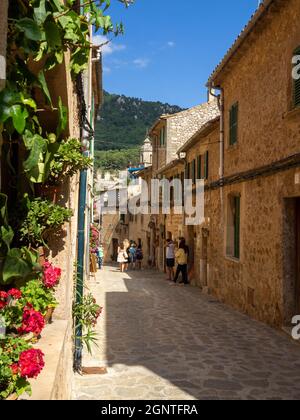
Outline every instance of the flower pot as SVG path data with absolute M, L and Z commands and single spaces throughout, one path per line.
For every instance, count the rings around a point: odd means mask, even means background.
M 47 310 L 47 312 L 44 318 L 45 318 L 45 319 L 46 324 L 50 324 L 54 321 L 52 321 L 52 317 L 54 312 L 54 308 L 53 307 L 49 307 Z
M 18 397 L 17 393 L 14 393 L 10 395 L 4 400 L 10 401 L 14 401 L 18 399 Z
M 62 185 L 57 185 L 53 186 L 47 186 L 43 188 L 43 194 L 42 196 L 50 201 L 54 204 L 56 204 L 59 197 L 61 193 L 62 187 Z
M 45 263 L 46 259 L 46 248 L 41 246 L 38 249 L 38 255 L 39 253 L 38 262 L 40 266 L 41 264 L 41 266 Z

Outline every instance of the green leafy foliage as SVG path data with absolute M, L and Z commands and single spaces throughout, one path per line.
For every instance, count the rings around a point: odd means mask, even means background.
M 8 251 L 4 259 L 0 277 L 0 284 L 7 285 L 11 284 L 14 281 L 25 282 L 41 270 L 41 268 L 38 263 L 38 257 L 37 252 L 31 249 L 25 247 L 20 248 L 13 248 Z
M 112 172 L 126 169 L 130 165 L 135 166 L 140 163 L 140 152 L 139 148 L 130 148 L 128 149 L 117 150 L 99 151 L 95 151 L 95 161 L 94 159 L 95 168 L 103 170 Z
M 16 392 L 18 396 L 22 395 L 25 392 L 30 392 L 30 385 L 28 381 L 24 378 L 22 378 L 18 375 L 13 373 L 11 366 L 19 361 L 20 355 L 22 352 L 27 350 L 31 347 L 24 339 L 17 337 L 7 336 L 4 340 L 0 340 L 0 399 L 4 399 Z
M 75 328 L 81 326 L 84 332 L 81 338 L 82 342 L 86 345 L 88 352 L 91 353 L 92 349 L 91 345 L 94 344 L 95 345 L 97 341 L 97 335 L 94 329 L 96 325 L 98 319 L 103 309 L 97 304 L 95 299 L 91 293 L 89 293 L 80 298 L 79 303 L 74 304 L 73 309 L 73 314 L 75 322 Z
M 72 210 L 63 207 L 41 198 L 37 198 L 31 201 L 26 195 L 24 199 L 25 200 L 27 209 L 27 215 L 21 226 L 20 230 L 21 240 L 26 244 L 36 248 L 40 246 L 46 245 L 47 239 L 50 232 L 53 235 L 62 227 L 64 223 L 69 221 L 73 213 Z
M 28 282 L 20 289 L 22 293 L 22 298 L 18 300 L 17 305 L 23 308 L 28 303 L 32 305 L 33 309 L 41 313 L 45 316 L 48 308 L 55 308 L 58 303 L 56 300 L 52 289 L 48 289 L 44 286 L 40 280 L 35 279 Z
M 56 152 L 54 153 L 53 158 L 50 163 L 50 171 L 49 178 L 47 182 L 48 184 L 53 185 L 57 184 L 67 177 L 71 177 L 72 176 L 81 170 L 87 169 L 92 166 L 93 161 L 92 159 L 83 155 L 82 153 L 80 140 L 70 138 L 61 142 L 58 147 Z
M 0 194 L 0 257 L 5 257 L 10 249 L 10 246 L 12 242 L 14 235 L 14 233 L 11 227 L 9 226 L 8 221 L 7 205 L 8 197 L 4 194 Z
M 159 116 L 163 114 L 173 114 L 184 110 L 177 106 L 173 106 L 159 102 L 154 102 L 144 101 L 137 98 L 133 98 L 121 95 L 110 94 L 104 91 L 104 103 L 97 121 L 95 131 L 95 150 L 110 150 L 117 149 L 134 148 L 141 145 L 145 138 L 147 132 L 153 125 Z

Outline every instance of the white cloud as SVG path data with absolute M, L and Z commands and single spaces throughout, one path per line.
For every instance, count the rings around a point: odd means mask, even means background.
M 176 45 L 174 41 L 170 41 L 167 43 L 168 47 L 172 48 L 176 46 L 174 45 Z
M 106 66 L 103 67 L 103 72 L 107 74 L 111 73 L 111 68 Z
M 150 62 L 150 60 L 146 58 L 138 58 L 133 61 L 133 63 L 134 63 L 136 67 L 140 68 L 144 68 L 148 67 L 148 66 Z
M 123 44 L 115 44 L 111 41 L 109 41 L 109 38 L 105 36 L 101 35 L 94 35 L 93 38 L 93 44 L 95 45 L 99 45 L 106 44 L 101 47 L 101 48 L 103 55 L 110 55 L 114 53 L 115 52 L 122 51 L 126 49 L 126 46 Z

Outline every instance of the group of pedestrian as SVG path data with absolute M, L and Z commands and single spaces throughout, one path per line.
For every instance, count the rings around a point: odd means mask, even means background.
M 135 271 L 136 269 L 141 270 L 142 268 L 143 252 L 141 244 L 137 245 L 135 241 L 130 241 L 126 239 L 123 243 L 119 245 L 118 250 L 118 256 L 117 261 L 120 265 L 120 272 L 124 272 L 130 269 Z
M 166 262 L 168 277 L 167 279 L 172 282 L 173 285 L 177 284 L 180 274 L 182 278 L 180 285 L 188 285 L 188 266 L 189 248 L 186 244 L 186 240 L 184 238 L 180 238 L 179 243 L 178 249 L 176 249 L 176 244 L 170 239 L 167 240 L 166 249 Z M 175 265 L 177 264 L 176 273 L 175 270 Z

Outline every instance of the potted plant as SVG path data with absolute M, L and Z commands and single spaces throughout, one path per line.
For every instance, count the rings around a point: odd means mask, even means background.
M 82 342 L 86 345 L 88 352 L 91 353 L 92 351 L 91 345 L 96 344 L 97 340 L 97 335 L 94 330 L 97 323 L 98 319 L 102 312 L 103 308 L 97 304 L 95 299 L 90 292 L 82 297 L 79 303 L 74 304 L 73 309 L 73 314 L 75 322 L 75 327 L 81 326 L 84 333 L 81 338 Z
M 56 186 L 61 184 L 67 177 L 71 177 L 81 170 L 85 170 L 92 166 L 93 160 L 88 157 L 83 155 L 81 143 L 79 139 L 69 138 L 61 142 L 50 164 L 50 171 L 49 176 L 46 182 L 46 186 Z
M 57 301 L 55 298 L 53 289 L 47 288 L 43 284 L 40 280 L 33 280 L 29 282 L 22 288 L 21 287 L 22 297 L 19 302 L 20 306 L 28 304 L 36 311 L 40 312 L 44 318 L 46 323 L 51 321 L 52 315 L 54 310 L 57 306 Z
M 38 349 L 33 349 L 23 338 L 8 336 L 0 342 L 0 399 L 16 399 L 25 392 L 31 394 L 31 387 L 28 379 L 35 378 L 40 374 L 44 366 L 44 354 Z
M 36 198 L 30 201 L 27 195 L 25 197 L 27 209 L 27 214 L 20 227 L 20 238 L 22 242 L 27 244 L 27 245 L 36 249 L 42 246 L 47 246 L 47 241 L 51 233 L 54 236 L 66 222 L 68 222 L 73 214 L 72 210 L 63 207 L 41 198 Z

